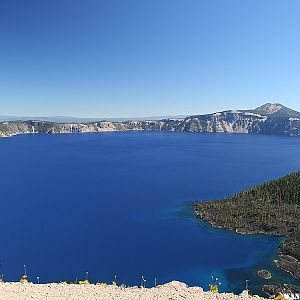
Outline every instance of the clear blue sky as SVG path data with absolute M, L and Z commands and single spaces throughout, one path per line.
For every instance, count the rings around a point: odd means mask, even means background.
M 62 115 L 90 117 L 117 117 L 189 114 L 203 113 L 232 108 L 252 108 L 269 101 L 282 103 L 300 111 L 300 0 L 72 0 L 0 0 L 0 115 L 33 115 L 37 116 Z

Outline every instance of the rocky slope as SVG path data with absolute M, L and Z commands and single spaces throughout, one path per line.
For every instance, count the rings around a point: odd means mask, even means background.
M 137 287 L 123 288 L 111 285 L 78 285 L 72 284 L 68 285 L 62 284 L 32 284 L 10 283 L 4 283 L 0 284 L 0 300 L 30 300 L 28 299 L 48 300 L 112 300 L 116 299 L 121 300 L 171 300 L 183 299 L 190 300 L 245 300 L 243 299 L 255 300 L 264 299 L 257 296 L 250 296 L 246 293 L 244 293 L 239 296 L 229 293 L 215 294 L 208 292 L 204 292 L 202 288 L 196 287 L 188 287 L 183 283 L 172 281 L 174 282 L 153 288 L 139 288 Z
M 104 121 L 84 123 L 59 123 L 43 121 L 18 121 L 0 122 L 0 137 L 7 137 L 19 134 L 34 133 L 71 133 L 92 132 L 115 131 L 138 130 L 167 131 L 179 131 L 192 132 L 211 133 L 215 132 L 224 133 L 246 133 L 300 136 L 300 113 L 285 107 L 280 104 L 274 104 L 268 103 L 258 108 L 253 110 L 224 111 L 211 114 L 190 116 L 182 119 L 172 119 L 116 122 Z

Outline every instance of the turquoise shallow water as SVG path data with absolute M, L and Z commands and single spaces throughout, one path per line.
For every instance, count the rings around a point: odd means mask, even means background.
M 152 286 L 156 277 L 160 284 L 175 279 L 193 285 L 201 285 L 207 289 L 211 275 L 219 276 L 224 291 L 241 291 L 246 279 L 250 279 L 250 287 L 257 291 L 261 282 L 255 274 L 256 267 L 263 266 L 274 269 L 272 259 L 280 239 L 263 236 L 243 236 L 221 230 L 216 230 L 194 218 L 191 202 L 224 197 L 255 184 L 284 175 L 300 168 L 300 139 L 294 138 L 265 136 L 143 132 L 115 132 L 117 133 L 60 135 L 29 135 L 0 140 L 1 168 L 0 179 L 1 197 L 0 224 L 2 231 L 0 242 L 1 271 L 5 274 L 7 280 L 18 280 L 25 262 L 32 281 L 39 275 L 42 282 L 68 280 L 84 277 L 85 272 L 89 271 L 91 281 L 111 282 L 116 273 L 119 282 L 138 286 L 142 274 L 147 280 L 147 285 Z M 286 278 L 280 271 L 278 276 Z

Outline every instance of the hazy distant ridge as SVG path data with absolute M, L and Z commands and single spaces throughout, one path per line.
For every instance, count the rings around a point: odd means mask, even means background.
M 0 122 L 11 121 L 27 121 L 31 120 L 40 121 L 44 121 L 60 123 L 78 123 L 93 122 L 104 121 L 121 122 L 131 120 L 156 120 L 160 119 L 177 118 L 184 118 L 188 115 L 168 116 L 161 116 L 139 117 L 130 117 L 126 118 L 122 117 L 118 118 L 86 118 L 82 117 L 62 116 L 53 116 L 45 117 L 23 116 L 1 116 L 0 114 Z

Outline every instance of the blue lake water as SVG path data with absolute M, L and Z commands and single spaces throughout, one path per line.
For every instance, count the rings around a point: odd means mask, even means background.
M 68 280 L 73 281 L 77 278 L 83 278 L 87 270 L 92 281 L 111 282 L 116 273 L 119 284 L 138 285 L 143 274 L 149 286 L 153 285 L 155 277 L 160 284 L 171 280 L 180 280 L 192 285 L 200 285 L 207 289 L 211 274 L 217 276 L 222 280 L 222 291 L 232 290 L 238 292 L 243 288 L 245 279 L 250 279 L 250 287 L 256 291 L 261 283 L 255 274 L 257 268 L 262 266 L 271 269 L 280 277 L 284 278 L 285 274 L 277 270 L 271 263 L 281 239 L 263 236 L 244 236 L 221 230 L 216 230 L 194 218 L 191 201 L 221 198 L 246 188 L 300 169 L 300 139 L 273 136 L 145 132 L 117 132 L 113 133 L 53 135 L 26 135 L 0 140 L 1 171 L 0 176 L 0 225 L 1 229 L 0 248 L 1 269 L 7 280 L 18 280 L 25 262 L 31 281 L 39 275 L 42 282 Z

